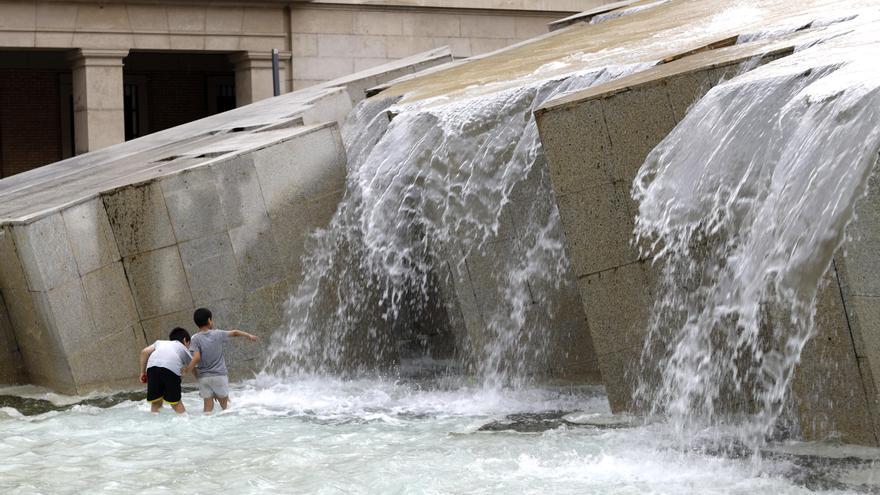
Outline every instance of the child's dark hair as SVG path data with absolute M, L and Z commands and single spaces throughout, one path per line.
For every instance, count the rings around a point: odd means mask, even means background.
M 208 320 L 212 318 L 212 314 L 211 311 L 205 308 L 199 308 L 195 310 L 193 317 L 195 325 L 200 328 L 205 326 L 208 324 Z
M 176 340 L 182 343 L 186 341 L 190 340 L 190 335 L 188 331 L 180 327 L 176 327 L 170 332 L 169 336 L 169 340 Z

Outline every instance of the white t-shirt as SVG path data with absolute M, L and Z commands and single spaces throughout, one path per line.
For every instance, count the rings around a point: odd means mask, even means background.
M 190 363 L 192 358 L 186 347 L 178 341 L 162 340 L 158 340 L 153 344 L 154 350 L 147 361 L 147 368 L 156 366 L 165 368 L 180 376 L 183 368 Z

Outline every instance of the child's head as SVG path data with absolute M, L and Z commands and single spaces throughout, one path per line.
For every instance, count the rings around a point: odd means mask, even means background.
M 176 340 L 182 343 L 183 345 L 188 346 L 190 342 L 190 335 L 187 330 L 179 327 L 175 327 L 169 334 L 169 340 Z
M 205 308 L 199 308 L 195 310 L 193 318 L 195 325 L 200 328 L 213 328 L 213 324 L 212 315 L 211 311 Z

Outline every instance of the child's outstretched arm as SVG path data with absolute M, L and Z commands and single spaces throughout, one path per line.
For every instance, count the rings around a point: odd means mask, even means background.
M 248 340 L 252 341 L 256 341 L 258 337 L 254 335 L 237 329 L 234 329 L 228 332 L 231 337 L 244 337 L 248 338 Z
M 141 350 L 140 356 L 140 374 L 139 378 L 142 383 L 146 383 L 147 379 L 146 370 L 146 364 L 148 360 L 150 355 L 155 351 L 155 345 L 151 345 Z

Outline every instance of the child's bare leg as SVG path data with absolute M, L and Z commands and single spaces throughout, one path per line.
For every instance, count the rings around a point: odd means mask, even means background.
M 181 401 L 171 405 L 172 408 L 176 413 L 181 414 L 185 413 L 186 411 L 183 403 Z
M 222 409 L 225 410 L 228 408 L 229 399 L 228 397 L 225 397 L 221 398 L 217 398 L 218 401 Z
M 151 402 L 151 412 L 154 413 L 158 413 L 161 409 L 163 405 L 163 401 L 162 399 L 158 399 L 158 400 Z
M 205 398 L 204 400 L 203 398 L 203 403 L 204 407 L 203 412 L 207 414 L 211 413 L 213 410 L 213 403 L 214 399 L 212 398 Z

